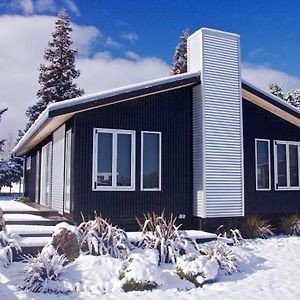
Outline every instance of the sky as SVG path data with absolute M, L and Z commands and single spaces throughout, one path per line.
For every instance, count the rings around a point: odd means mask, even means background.
M 0 137 L 7 137 L 7 147 L 14 143 L 18 129 L 23 129 L 27 121 L 25 114 L 26 108 L 36 102 L 36 93 L 39 87 L 38 80 L 38 65 L 43 62 L 43 54 L 51 37 L 58 12 L 63 8 L 67 11 L 72 21 L 74 46 L 79 52 L 76 63 L 82 74 L 76 83 L 88 94 L 169 75 L 175 49 L 182 31 L 188 27 L 190 34 L 202 27 L 206 27 L 240 34 L 241 40 L 242 77 L 266 91 L 270 82 L 277 82 L 283 86 L 286 92 L 300 88 L 300 20 L 299 16 L 300 2 L 296 0 L 284 1 L 270 1 L 208 0 L 204 1 L 196 0 L 183 1 L 175 0 L 142 0 L 138 1 L 128 0 L 87 0 L 0 0 L 0 108 L 8 107 L 8 112 L 4 114 L 0 126 Z

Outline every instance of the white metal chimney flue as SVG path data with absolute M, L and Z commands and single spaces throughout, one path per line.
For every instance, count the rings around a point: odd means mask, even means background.
M 244 216 L 243 159 L 242 108 L 241 94 L 240 43 L 239 35 L 204 28 L 197 31 L 188 38 L 188 72 L 201 71 L 201 83 L 193 89 L 193 109 L 193 168 L 194 200 L 194 215 L 203 218 L 230 217 Z

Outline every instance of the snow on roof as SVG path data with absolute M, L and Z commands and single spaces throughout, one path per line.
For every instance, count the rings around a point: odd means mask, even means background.
M 179 82 L 182 80 L 191 79 L 195 77 L 200 77 L 200 72 L 194 72 L 192 73 L 187 73 L 171 76 L 161 78 L 140 83 L 126 86 L 96 93 L 83 96 L 55 103 L 50 104 L 40 115 L 37 119 L 31 126 L 12 151 L 13 155 L 17 155 L 20 150 L 39 130 L 43 126 L 50 120 L 49 113 L 55 111 L 72 107 L 81 104 L 92 102 L 98 100 L 109 98 L 117 95 L 126 94 L 135 91 L 142 91 L 148 88 L 154 87 L 170 83 L 174 83 Z

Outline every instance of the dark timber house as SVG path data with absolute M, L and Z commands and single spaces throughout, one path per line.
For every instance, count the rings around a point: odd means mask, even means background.
M 62 214 L 76 222 L 80 221 L 80 212 L 91 216 L 95 210 L 121 226 L 128 226 L 135 223 L 135 216 L 141 216 L 143 212 L 164 210 L 179 216 L 186 228 L 198 228 L 212 221 L 223 219 L 229 220 L 253 214 L 277 216 L 300 211 L 300 111 L 287 103 L 241 80 L 240 59 L 240 43 L 238 35 L 207 29 L 201 29 L 188 38 L 188 73 L 169 77 L 52 104 L 40 116 L 14 149 L 14 155 L 26 157 L 25 184 L 25 194 L 32 200 L 56 209 Z

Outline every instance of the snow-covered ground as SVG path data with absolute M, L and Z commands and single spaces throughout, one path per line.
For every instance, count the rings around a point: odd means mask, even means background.
M 36 209 L 29 206 L 23 203 L 17 201 L 11 200 L 7 200 L 1 201 L 0 199 L 0 206 L 4 212 L 17 211 L 36 211 Z
M 68 300 L 87 299 L 92 300 L 101 299 L 114 300 L 122 298 L 124 300 L 140 298 L 141 299 L 174 299 L 178 300 L 185 299 L 193 300 L 200 299 L 265 299 L 300 299 L 300 237 L 278 237 L 265 240 L 249 240 L 242 246 L 235 246 L 231 248 L 241 260 L 243 271 L 229 275 L 219 274 L 214 283 L 204 285 L 203 288 L 195 288 L 185 291 L 178 291 L 177 287 L 189 287 L 188 283 L 174 277 L 170 269 L 170 265 L 160 269 L 164 276 L 164 286 L 158 287 L 151 292 L 133 292 L 125 293 L 121 291 L 121 285 L 118 279 L 118 269 L 120 261 L 107 257 L 97 257 L 89 256 L 81 257 L 73 263 L 69 265 L 61 277 L 73 286 L 77 285 L 80 291 L 66 295 L 38 294 L 21 291 L 17 288 L 17 284 L 22 277 L 24 265 L 20 262 L 14 263 L 7 268 L 2 267 L 0 262 L 0 299 L 10 300 L 27 299 L 45 300 L 49 299 Z M 161 275 L 155 273 L 156 277 Z

